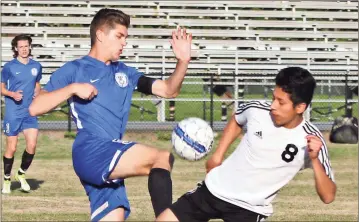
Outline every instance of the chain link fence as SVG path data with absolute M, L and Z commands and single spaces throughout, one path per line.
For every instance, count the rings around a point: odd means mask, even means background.
M 239 103 L 254 100 L 265 100 L 270 102 L 272 97 L 272 91 L 274 87 L 274 80 L 276 73 L 272 72 L 264 72 L 262 73 L 247 73 L 243 74 L 227 73 L 219 75 L 216 73 L 206 73 L 188 74 L 184 80 L 180 95 L 174 99 L 164 99 L 154 96 L 135 92 L 133 97 L 127 131 L 171 130 L 177 122 L 189 117 L 198 117 L 208 121 L 214 130 L 222 130 L 228 120 L 235 110 Z M 358 117 L 358 76 L 353 73 L 347 72 L 325 73 L 312 72 L 317 81 L 317 86 L 314 97 L 306 118 L 309 119 L 322 130 L 330 130 L 335 119 L 340 116 L 353 116 Z M 39 123 L 40 129 L 55 130 L 63 130 L 74 131 L 76 128 L 69 115 L 67 103 L 63 103 L 56 109 L 46 114 L 39 116 Z M 147 74 L 150 77 L 163 79 L 168 78 L 170 74 L 155 73 Z

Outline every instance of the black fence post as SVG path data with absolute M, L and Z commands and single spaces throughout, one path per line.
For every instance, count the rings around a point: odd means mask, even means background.
M 68 127 L 66 128 L 68 128 L 68 132 L 71 132 L 71 128 L 72 126 L 71 121 L 72 123 L 71 116 L 70 106 L 68 106 L 68 114 L 67 112 L 68 116 L 67 114 L 68 118 L 68 125 L 67 123 Z
M 206 78 L 208 74 L 202 74 L 204 73 L 200 74 L 206 77 L 203 78 L 204 83 L 202 89 L 203 87 L 203 98 L 206 99 L 207 95 L 207 91 L 208 91 Z M 207 117 L 206 116 L 206 112 L 207 108 L 206 105 L 207 107 L 206 101 L 203 101 L 203 118 L 205 121 Z
M 169 121 L 175 121 L 175 101 L 171 100 L 169 102 Z
M 348 100 L 353 98 L 353 94 L 351 89 L 349 88 L 348 81 L 348 72 L 346 72 L 345 77 L 345 116 L 348 117 L 352 117 L 352 103 L 350 102 L 348 102 Z

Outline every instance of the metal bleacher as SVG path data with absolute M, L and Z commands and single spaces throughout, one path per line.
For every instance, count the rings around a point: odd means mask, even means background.
M 221 59 L 210 59 L 214 57 L 220 57 L 232 60 L 239 58 L 242 63 L 247 60 L 250 64 L 253 57 L 265 59 L 270 63 L 275 60 L 279 64 L 286 64 L 286 61 L 296 64 L 306 65 L 316 59 L 316 49 L 323 58 L 332 59 L 333 69 L 347 69 L 348 59 L 351 66 L 357 62 L 357 24 L 358 10 L 356 2 L 345 1 L 327 2 L 253 1 L 180 1 L 74 1 L 70 2 L 48 1 L 2 1 L 2 32 L 3 62 L 7 61 L 9 56 L 5 49 L 10 49 L 10 43 L 11 37 L 19 33 L 27 33 L 34 36 L 34 51 L 35 56 L 44 54 L 48 47 L 54 62 L 63 62 L 85 54 L 89 47 L 89 25 L 91 18 L 100 8 L 105 7 L 119 8 L 132 16 L 128 42 L 127 51 L 124 57 L 137 63 L 144 59 L 145 63 L 152 61 L 165 62 L 172 57 L 169 41 L 165 40 L 170 37 L 172 30 L 179 25 L 186 27 L 193 35 L 193 50 L 194 64 L 206 58 L 208 69 L 212 68 L 209 61 L 220 63 Z M 150 53 L 147 49 L 161 49 L 166 52 L 157 52 Z M 238 55 L 237 50 L 248 50 Z M 50 64 L 51 59 L 47 59 L 45 65 Z M 154 59 L 146 58 L 153 55 Z M 356 67 L 349 67 L 350 71 Z

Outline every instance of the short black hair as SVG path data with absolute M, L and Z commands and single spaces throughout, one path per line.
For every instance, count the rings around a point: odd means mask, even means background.
M 311 73 L 307 70 L 303 68 L 299 67 L 288 67 L 280 70 L 275 79 L 276 86 L 280 87 L 286 93 L 290 94 L 290 98 L 293 103 L 293 107 L 301 103 L 305 103 L 307 106 L 311 103 L 316 86 L 316 82 L 314 78 Z
M 107 27 L 105 28 L 109 28 L 113 29 L 117 23 L 118 24 L 125 26 L 127 29 L 130 25 L 130 16 L 121 11 L 122 10 L 110 9 L 104 8 L 97 12 L 92 21 L 90 26 L 91 46 L 91 47 L 95 44 L 96 40 L 96 31 L 100 28 L 105 25 Z
M 25 40 L 27 40 L 29 44 L 30 48 L 32 43 L 32 38 L 28 35 L 24 34 L 20 34 L 20 35 L 15 36 L 11 42 L 12 50 L 14 54 L 13 55 L 14 58 L 16 58 L 19 54 L 17 50 L 15 48 L 17 47 L 18 41 Z M 29 56 L 31 56 L 31 47 L 29 51 Z

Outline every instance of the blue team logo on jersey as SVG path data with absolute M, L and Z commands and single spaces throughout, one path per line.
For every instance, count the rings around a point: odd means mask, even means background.
M 33 68 L 32 67 L 31 72 L 33 76 L 37 76 L 38 72 L 39 71 L 35 68 Z
M 116 81 L 119 86 L 123 88 L 127 86 L 128 84 L 128 78 L 124 73 L 118 72 L 120 73 L 116 73 L 115 76 Z

